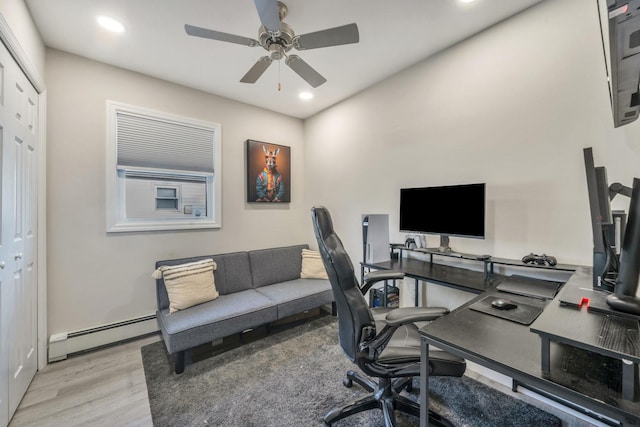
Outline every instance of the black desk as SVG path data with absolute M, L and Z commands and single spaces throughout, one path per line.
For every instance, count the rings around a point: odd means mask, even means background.
M 361 263 L 362 273 L 360 274 L 364 275 L 364 269 L 387 270 L 401 271 L 408 277 L 415 279 L 414 298 L 416 307 L 419 301 L 418 292 L 419 286 L 419 281 L 426 281 L 440 285 L 453 288 L 464 291 L 478 294 L 483 292 L 503 280 L 506 276 L 496 274 L 488 275 L 483 271 L 475 271 L 464 268 L 427 261 L 414 259 L 391 260 L 372 264 L 365 263 Z
M 640 317 L 632 317 L 620 315 L 600 313 L 595 313 L 585 307 L 563 306 L 559 303 L 549 306 L 530 329 L 541 336 L 541 367 L 543 372 L 552 374 L 550 355 L 550 345 L 552 341 L 563 343 L 621 361 L 621 376 L 611 380 L 621 381 L 621 394 L 616 396 L 617 400 L 625 400 L 632 401 L 638 398 L 637 391 L 638 365 L 640 361 Z M 578 289 L 587 289 L 582 293 L 593 300 L 594 292 L 591 288 L 592 279 L 587 269 L 576 272 L 571 279 L 571 286 L 564 289 L 557 299 L 564 301 L 563 294 Z
M 479 258 L 477 255 L 451 252 L 440 252 L 436 250 L 427 248 L 409 249 L 399 244 L 391 244 L 392 250 L 399 250 L 399 258 L 376 263 L 361 262 L 361 278 L 364 278 L 364 269 L 403 271 L 407 277 L 415 279 L 414 298 L 416 307 L 419 301 L 418 295 L 419 281 L 424 281 L 468 292 L 479 294 L 508 277 L 494 272 L 494 265 L 500 265 L 528 269 L 540 269 L 567 272 L 574 272 L 579 266 L 564 264 L 553 266 L 534 264 L 526 264 L 519 260 L 492 257 L 488 258 Z M 439 263 L 434 261 L 434 256 L 452 260 L 458 260 L 474 263 L 482 263 L 482 271 Z M 429 256 L 428 260 L 406 258 L 402 256 L 403 251 Z
M 567 402 L 570 407 L 572 403 L 592 411 L 593 418 L 601 418 L 598 414 L 618 420 L 624 425 L 640 425 L 640 402 L 626 400 L 608 390 L 606 386 L 598 388 L 587 379 L 584 372 L 572 372 L 564 370 L 567 358 L 578 351 L 582 351 L 580 357 L 593 360 L 598 354 L 585 352 L 576 346 L 571 346 L 559 341 L 548 339 L 548 373 L 543 370 L 541 337 L 527 326 L 482 313 L 468 308 L 471 304 L 489 295 L 499 295 L 498 291 L 493 287 L 448 315 L 423 327 L 420 331 L 423 336 L 420 387 L 422 391 L 420 426 L 427 427 L 428 395 L 428 346 L 432 345 L 513 378 L 515 387 L 519 384 L 543 394 L 554 396 Z M 547 326 L 553 324 L 569 327 L 576 309 L 560 307 L 557 297 L 546 302 L 544 311 L 530 327 L 539 331 L 548 331 Z M 588 269 L 578 270 L 563 287 L 583 286 L 582 280 L 592 280 Z M 530 302 L 531 298 L 509 295 L 510 299 L 523 303 Z M 576 312 L 580 315 L 594 316 L 590 321 L 598 323 L 600 314 Z M 596 372 L 597 368 L 586 366 Z M 580 322 L 574 327 L 580 329 Z

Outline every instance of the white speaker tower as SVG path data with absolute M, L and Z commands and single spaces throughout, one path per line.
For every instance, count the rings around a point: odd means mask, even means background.
M 367 263 L 375 263 L 390 260 L 389 231 L 389 221 L 388 214 L 362 214 L 363 243 L 363 260 Z

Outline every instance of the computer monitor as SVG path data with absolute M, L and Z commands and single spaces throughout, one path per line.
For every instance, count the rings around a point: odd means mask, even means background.
M 606 299 L 607 304 L 616 310 L 634 314 L 640 315 L 640 299 L 637 295 L 640 276 L 640 179 L 634 177 L 627 223 L 625 233 L 620 254 L 619 266 L 616 280 L 614 293 L 608 296 Z
M 583 149 L 589 201 L 593 241 L 593 289 L 613 291 L 615 284 L 615 276 L 617 272 L 617 264 L 618 258 L 609 236 L 614 224 L 610 203 L 610 194 L 606 170 L 603 166 L 595 167 L 592 148 Z
M 455 236 L 482 239 L 485 237 L 485 223 L 486 187 L 484 183 L 411 188 L 401 188 L 400 193 L 400 231 L 412 233 L 440 234 L 440 251 L 450 252 L 449 241 L 449 236 Z

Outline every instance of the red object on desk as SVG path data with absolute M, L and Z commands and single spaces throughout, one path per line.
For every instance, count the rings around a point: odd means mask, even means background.
M 589 307 L 590 299 L 586 297 L 582 297 L 578 305 L 579 308 L 581 309 L 583 305 L 585 305 L 588 311 Z

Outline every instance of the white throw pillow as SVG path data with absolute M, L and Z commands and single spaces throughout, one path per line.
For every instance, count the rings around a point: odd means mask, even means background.
M 169 308 L 171 313 L 199 304 L 215 299 L 220 295 L 215 287 L 215 284 L 213 272 L 217 267 L 213 259 L 204 259 L 199 261 L 171 266 L 160 266 L 151 277 L 158 278 L 163 277 L 170 304 Z
M 302 268 L 300 278 L 323 279 L 328 279 L 326 271 L 324 267 L 322 259 L 319 252 L 306 249 L 302 249 Z

